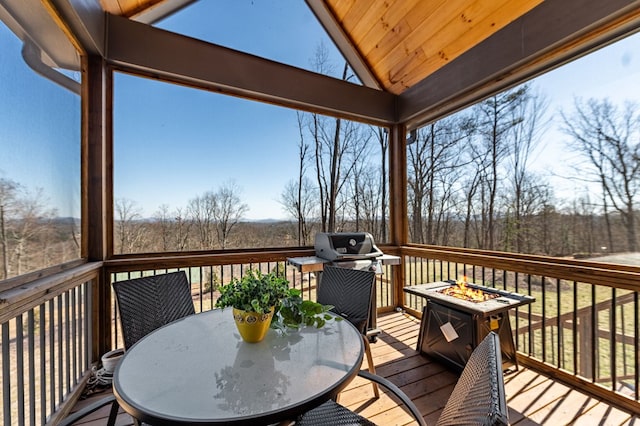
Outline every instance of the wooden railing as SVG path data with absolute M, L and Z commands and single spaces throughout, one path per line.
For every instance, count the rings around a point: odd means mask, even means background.
M 580 388 L 621 407 L 640 413 L 638 375 L 640 268 L 582 261 L 482 251 L 411 245 L 399 248 L 381 247 L 386 252 L 401 255 L 402 265 L 386 266 L 377 281 L 377 305 L 379 311 L 389 311 L 399 306 L 419 317 L 423 299 L 405 295 L 394 287 L 394 280 L 399 276 L 406 286 L 443 279 L 455 279 L 466 275 L 471 281 L 536 297 L 536 303 L 512 311 L 511 319 L 520 363 Z M 286 275 L 292 286 L 301 289 L 305 298 L 314 299 L 316 278 L 313 273 L 302 273 L 285 263 L 287 258 L 314 255 L 311 248 L 286 250 L 274 249 L 139 256 L 120 256 L 105 262 L 77 264 L 42 278 L 32 277 L 11 288 L 0 288 L 1 363 L 2 381 L 1 395 L 3 424 L 41 424 L 63 415 L 82 389 L 94 363 L 104 351 L 122 347 L 115 306 L 108 284 L 113 281 L 180 269 L 186 271 L 191 283 L 196 311 L 211 310 L 215 304 L 216 286 L 242 275 L 247 269 L 276 270 Z
M 640 347 L 639 316 L 640 267 L 605 264 L 567 259 L 456 249 L 440 247 L 408 246 L 401 250 L 404 260 L 405 286 L 447 279 L 459 279 L 466 277 L 468 281 L 513 292 L 534 296 L 537 300 L 533 304 L 511 310 L 510 315 L 519 361 L 524 365 L 531 367 L 635 412 L 640 412 L 640 377 L 638 351 Z M 405 309 L 419 316 L 424 303 L 424 299 L 407 294 L 403 302 Z
M 135 259 L 128 256 L 105 263 L 110 282 L 181 270 L 185 271 L 192 288 L 194 303 L 197 312 L 213 309 L 218 295 L 217 288 L 220 284 L 225 284 L 236 278 L 240 278 L 248 269 L 257 269 L 263 272 L 276 272 L 284 276 L 289 280 L 290 286 L 301 290 L 303 299 L 315 300 L 317 278 L 315 273 L 304 273 L 287 264 L 287 258 L 313 255 L 315 251 L 308 249 L 287 251 L 275 250 L 245 251 L 241 253 L 231 253 L 225 252 L 203 255 L 180 255 Z M 393 291 L 391 266 L 385 266 L 377 278 L 376 291 L 376 304 L 379 311 L 392 310 L 397 304 L 393 297 Z M 109 319 L 111 326 L 111 347 L 122 347 L 122 343 L 116 306 L 112 303 L 112 312 Z
M 0 293 L 0 326 L 3 333 L 0 342 L 2 384 L 0 390 L 2 424 L 44 424 L 65 405 L 74 403 L 70 398 L 75 390 L 83 387 L 92 364 L 93 288 L 102 267 L 102 263 L 86 263 L 44 278 L 39 278 L 4 291 Z

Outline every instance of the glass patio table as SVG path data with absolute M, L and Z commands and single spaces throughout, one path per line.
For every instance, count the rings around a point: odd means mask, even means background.
M 127 351 L 114 372 L 113 383 L 114 394 L 123 409 L 138 420 L 156 425 L 169 424 L 194 424 L 209 425 L 232 424 L 267 424 L 292 419 L 334 397 L 358 374 L 363 356 L 362 336 L 348 321 L 330 321 L 322 328 L 308 327 L 282 336 L 272 329 L 260 343 L 247 343 L 242 340 L 233 321 L 231 309 L 210 311 L 186 317 L 156 330 L 139 341 Z

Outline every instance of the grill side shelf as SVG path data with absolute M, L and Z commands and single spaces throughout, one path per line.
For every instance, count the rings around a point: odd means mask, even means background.
M 311 272 L 315 272 L 322 271 L 325 263 L 329 263 L 329 261 L 325 259 L 315 256 L 307 256 L 304 257 L 287 258 L 287 263 L 292 266 L 296 268 L 300 272 L 304 273 Z

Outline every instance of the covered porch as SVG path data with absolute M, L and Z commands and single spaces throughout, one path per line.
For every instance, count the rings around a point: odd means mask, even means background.
M 523 424 L 565 424 L 597 421 L 605 424 L 632 424 L 638 412 L 637 370 L 637 292 L 595 283 L 595 277 L 624 281 L 634 272 L 599 268 L 576 261 L 553 262 L 532 256 L 507 257 L 456 250 L 407 246 L 402 252 L 382 245 L 386 253 L 403 253 L 404 279 L 407 286 L 467 275 L 477 281 L 483 276 L 489 286 L 536 296 L 536 303 L 510 311 L 520 370 L 505 376 L 511 422 Z M 3 293 L 15 315 L 3 324 L 3 378 L 4 389 L 12 398 L 12 417 L 44 417 L 50 409 L 54 420 L 83 405 L 78 401 L 91 374 L 91 367 L 100 355 L 92 355 L 96 325 L 104 312 L 102 325 L 110 331 L 106 348 L 122 347 L 116 308 L 111 302 L 106 312 L 95 308 L 100 302 L 95 285 L 104 277 L 105 282 L 183 269 L 190 279 L 196 312 L 212 309 L 215 298 L 213 289 L 207 286 L 207 277 L 215 270 L 227 280 L 249 269 L 273 270 L 286 264 L 286 258 L 313 254 L 309 248 L 290 251 L 263 250 L 251 252 L 119 259 L 101 263 L 90 263 L 56 274 L 56 279 L 44 278 L 35 281 L 39 284 L 25 300 L 25 290 Z M 392 271 L 400 266 L 386 266 L 376 285 L 379 326 L 384 333 L 372 347 L 379 372 L 401 386 L 420 406 L 427 420 L 437 418 L 458 376 L 439 362 L 417 353 L 416 345 L 423 300 L 403 293 L 397 294 Z M 315 279 L 312 273 L 301 273 L 285 266 L 291 285 L 302 290 L 305 297 L 315 298 Z M 355 408 L 364 401 L 369 388 L 356 380 L 345 393 L 344 402 Z M 377 417 L 390 408 L 389 403 L 371 405 L 365 412 Z M 524 272 L 543 264 L 545 276 Z M 560 299 L 568 299 L 577 307 L 567 312 Z M 591 297 L 589 301 L 577 300 L 586 288 Z M 107 286 L 105 299 L 112 302 L 112 291 Z M 15 331 L 17 339 L 6 338 Z M 553 271 L 564 278 L 551 277 Z
M 379 42 L 402 47 L 399 33 L 422 46 L 433 34 L 405 34 L 375 23 L 387 16 L 388 2 L 377 2 L 366 26 L 346 12 L 368 9 L 368 0 L 350 2 L 353 9 L 338 1 L 306 1 L 364 84 L 355 85 L 153 27 L 148 23 L 188 5 L 191 1 L 116 1 L 32 0 L 6 2 L 26 34 L 68 37 L 81 60 L 82 176 L 81 258 L 0 281 L 0 322 L 2 329 L 2 411 L 5 424 L 54 424 L 83 403 L 78 401 L 100 355 L 122 346 L 111 283 L 117 279 L 183 269 L 188 275 L 197 312 L 214 309 L 213 275 L 225 282 L 251 268 L 284 271 L 292 286 L 301 289 L 305 298 L 315 298 L 315 276 L 286 266 L 287 258 L 314 255 L 309 246 L 127 254 L 117 254 L 114 249 L 113 125 L 113 80 L 115 71 L 200 89 L 376 125 L 389 130 L 389 174 L 388 239 L 377 243 L 385 253 L 401 257 L 399 266 L 387 266 L 377 280 L 377 309 L 383 334 L 372 348 L 379 373 L 397 383 L 414 399 L 428 422 L 435 422 L 457 377 L 441 365 L 415 351 L 424 300 L 405 294 L 404 287 L 465 276 L 489 286 L 536 297 L 536 303 L 510 312 L 520 370 L 505 376 L 511 424 L 635 424 L 640 408 L 640 365 L 639 267 L 565 258 L 411 243 L 409 236 L 407 188 L 407 144 L 413 130 L 634 32 L 640 27 L 640 1 L 557 0 L 496 3 L 484 9 L 479 1 L 464 1 L 447 12 L 454 17 L 471 8 L 482 8 L 483 22 L 494 18 L 499 24 L 454 31 L 455 25 L 441 30 L 447 44 L 436 48 L 458 52 L 454 57 L 441 56 L 437 63 L 426 61 L 419 53 L 397 50 L 393 64 L 368 57 L 356 40 L 365 40 L 371 29 Z M 383 398 L 362 412 L 382 425 L 408 422 L 393 402 Z M 367 403 L 367 387 L 355 380 L 344 393 L 342 402 L 355 409 Z M 394 3 L 395 10 L 422 10 L 418 0 Z M 400 66 L 402 79 L 392 78 Z

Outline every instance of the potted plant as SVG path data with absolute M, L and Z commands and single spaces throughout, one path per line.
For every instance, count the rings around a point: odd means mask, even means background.
M 302 299 L 300 290 L 289 288 L 289 281 L 273 272 L 265 274 L 258 270 L 248 270 L 242 278 L 233 278 L 230 283 L 219 287 L 220 295 L 216 302 L 216 308 L 232 307 L 234 319 L 242 338 L 248 342 L 257 342 L 262 340 L 270 327 L 285 333 L 289 329 L 298 329 L 302 326 L 315 326 L 319 328 L 334 317 L 327 312 L 334 306 L 320 304 L 316 302 Z

